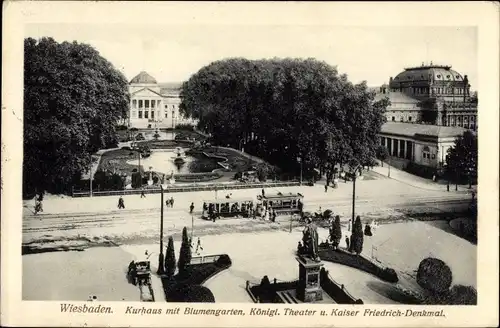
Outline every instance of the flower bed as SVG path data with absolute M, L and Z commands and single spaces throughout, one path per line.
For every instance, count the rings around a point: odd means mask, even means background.
M 226 254 L 218 256 L 217 260 L 213 262 L 192 264 L 188 265 L 184 273 L 175 275 L 171 280 L 162 276 L 162 282 L 166 298 L 168 302 L 177 301 L 168 295 L 174 296 L 179 288 L 189 286 L 201 285 L 210 278 L 224 270 L 228 269 L 232 264 L 230 257 Z
M 397 274 L 395 270 L 391 268 L 383 268 L 374 263 L 370 261 L 366 258 L 360 255 L 355 255 L 340 249 L 335 250 L 324 245 L 320 245 L 319 252 L 319 257 L 323 260 L 349 266 L 363 271 L 371 274 L 385 281 L 393 283 L 397 283 L 399 280 Z

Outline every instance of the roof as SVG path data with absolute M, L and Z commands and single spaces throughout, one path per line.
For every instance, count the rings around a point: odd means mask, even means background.
M 157 84 L 157 83 L 156 79 L 144 71 L 142 71 L 130 81 L 130 84 Z
M 183 83 L 181 82 L 166 82 L 164 83 L 158 83 L 158 86 L 162 89 L 173 90 L 177 90 L 181 89 Z
M 461 127 L 441 126 L 433 125 L 417 124 L 397 122 L 388 122 L 383 125 L 381 129 L 381 133 L 384 133 L 412 137 L 419 136 L 438 137 L 436 138 L 456 137 L 461 135 L 467 130 Z
M 398 103 L 407 103 L 416 104 L 420 102 L 418 99 L 414 98 L 403 93 L 398 91 L 390 91 L 392 92 L 383 93 L 377 92 L 375 96 L 375 101 L 377 101 L 387 97 L 389 99 L 391 103 L 391 107 Z
M 460 74 L 454 70 L 449 66 L 428 65 L 426 66 L 415 67 L 409 68 L 405 68 L 405 70 L 397 75 L 391 82 L 391 88 L 398 84 L 402 82 L 427 82 L 429 83 L 434 81 L 455 82 L 463 82 L 464 80 L 461 74 Z

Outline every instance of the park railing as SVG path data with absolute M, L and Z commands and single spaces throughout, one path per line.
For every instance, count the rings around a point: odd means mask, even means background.
M 197 191 L 222 191 L 242 189 L 260 189 L 298 186 L 302 185 L 297 181 L 292 181 L 288 182 L 279 182 L 257 183 L 246 183 L 224 184 L 196 184 L 181 186 L 169 186 L 163 189 L 164 193 L 192 192 Z M 151 188 L 142 190 L 140 189 L 133 189 L 110 191 L 93 191 L 92 196 L 108 196 L 131 195 L 139 195 L 143 192 L 146 194 L 156 194 L 161 193 L 161 187 Z M 72 197 L 90 197 L 90 190 L 76 190 L 74 189 L 72 193 Z

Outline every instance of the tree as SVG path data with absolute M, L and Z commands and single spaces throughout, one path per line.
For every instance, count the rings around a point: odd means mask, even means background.
M 389 156 L 389 153 L 386 147 L 382 145 L 379 145 L 377 148 L 376 154 L 376 158 L 380 160 L 381 162 L 382 167 L 384 162 Z
M 185 273 L 186 266 L 190 264 L 192 256 L 192 253 L 190 241 L 188 237 L 187 229 L 188 228 L 184 227 L 182 233 L 182 241 L 178 263 L 179 273 Z
M 364 233 L 363 235 L 363 230 L 361 221 L 359 216 L 357 216 L 354 223 L 352 232 L 351 236 L 350 247 L 350 251 L 355 253 L 358 255 L 362 252 Z
M 417 283 L 422 287 L 432 293 L 442 293 L 448 291 L 451 285 L 452 281 L 452 273 L 450 268 L 441 260 L 434 258 L 426 258 L 420 262 L 417 273 Z
M 80 179 L 83 172 L 88 170 L 91 160 L 91 154 L 99 149 L 109 147 L 117 142 L 116 127 L 120 119 L 126 117 L 129 103 L 128 83 L 124 76 L 94 49 L 90 45 L 66 42 L 59 43 L 50 37 L 37 40 L 28 37 L 24 42 L 24 122 L 23 193 L 28 194 L 35 190 L 45 190 L 55 193 L 69 191 L 72 184 Z
M 214 62 L 202 68 L 182 85 L 180 110 L 183 114 L 199 120 L 198 128 L 211 134 L 213 143 L 238 148 L 241 140 L 245 141 L 245 151 L 262 158 L 286 171 L 298 174 L 302 165 L 304 178 L 311 178 L 316 170 L 338 164 L 356 161 L 364 165 L 375 156 L 375 147 L 378 143 L 378 133 L 385 119 L 384 111 L 389 102 L 385 99 L 375 102 L 374 93 L 369 91 L 365 83 L 354 85 L 349 82 L 346 75 L 339 75 L 335 68 L 323 62 L 312 59 L 293 59 L 249 60 L 241 58 L 233 58 Z M 296 158 L 302 158 L 301 164 Z
M 330 230 L 330 238 L 332 241 L 335 250 L 338 246 L 341 240 L 342 236 L 340 220 L 340 216 L 339 218 L 338 214 L 332 222 L 332 226 Z
M 168 278 L 170 278 L 174 276 L 176 268 L 176 262 L 174 246 L 174 242 L 172 236 L 170 236 L 168 240 L 167 251 L 166 249 L 165 268 L 165 274 L 166 272 Z
M 471 131 L 465 131 L 462 135 L 456 138 L 454 146 L 448 149 L 446 163 L 447 165 L 448 173 L 458 179 L 461 177 L 467 177 L 470 189 L 473 178 L 477 177 L 478 149 L 478 139 L 476 134 Z

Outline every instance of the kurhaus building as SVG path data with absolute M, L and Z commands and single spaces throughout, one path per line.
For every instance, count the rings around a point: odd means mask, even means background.
M 391 76 L 389 83 L 382 86 L 377 91 L 376 99 L 388 98 L 392 104 L 386 110 L 387 121 L 392 122 L 424 123 L 442 126 L 454 126 L 477 130 L 477 95 L 471 95 L 467 74 L 463 76 L 448 66 L 435 65 L 431 64 L 408 68 L 393 78 Z
M 179 124 L 195 124 L 197 121 L 184 117 L 179 111 L 179 106 L 181 102 L 180 95 L 181 84 L 169 83 L 157 83 L 156 79 L 143 70 L 129 82 L 130 103 L 128 119 L 129 127 L 141 128 L 174 128 Z

